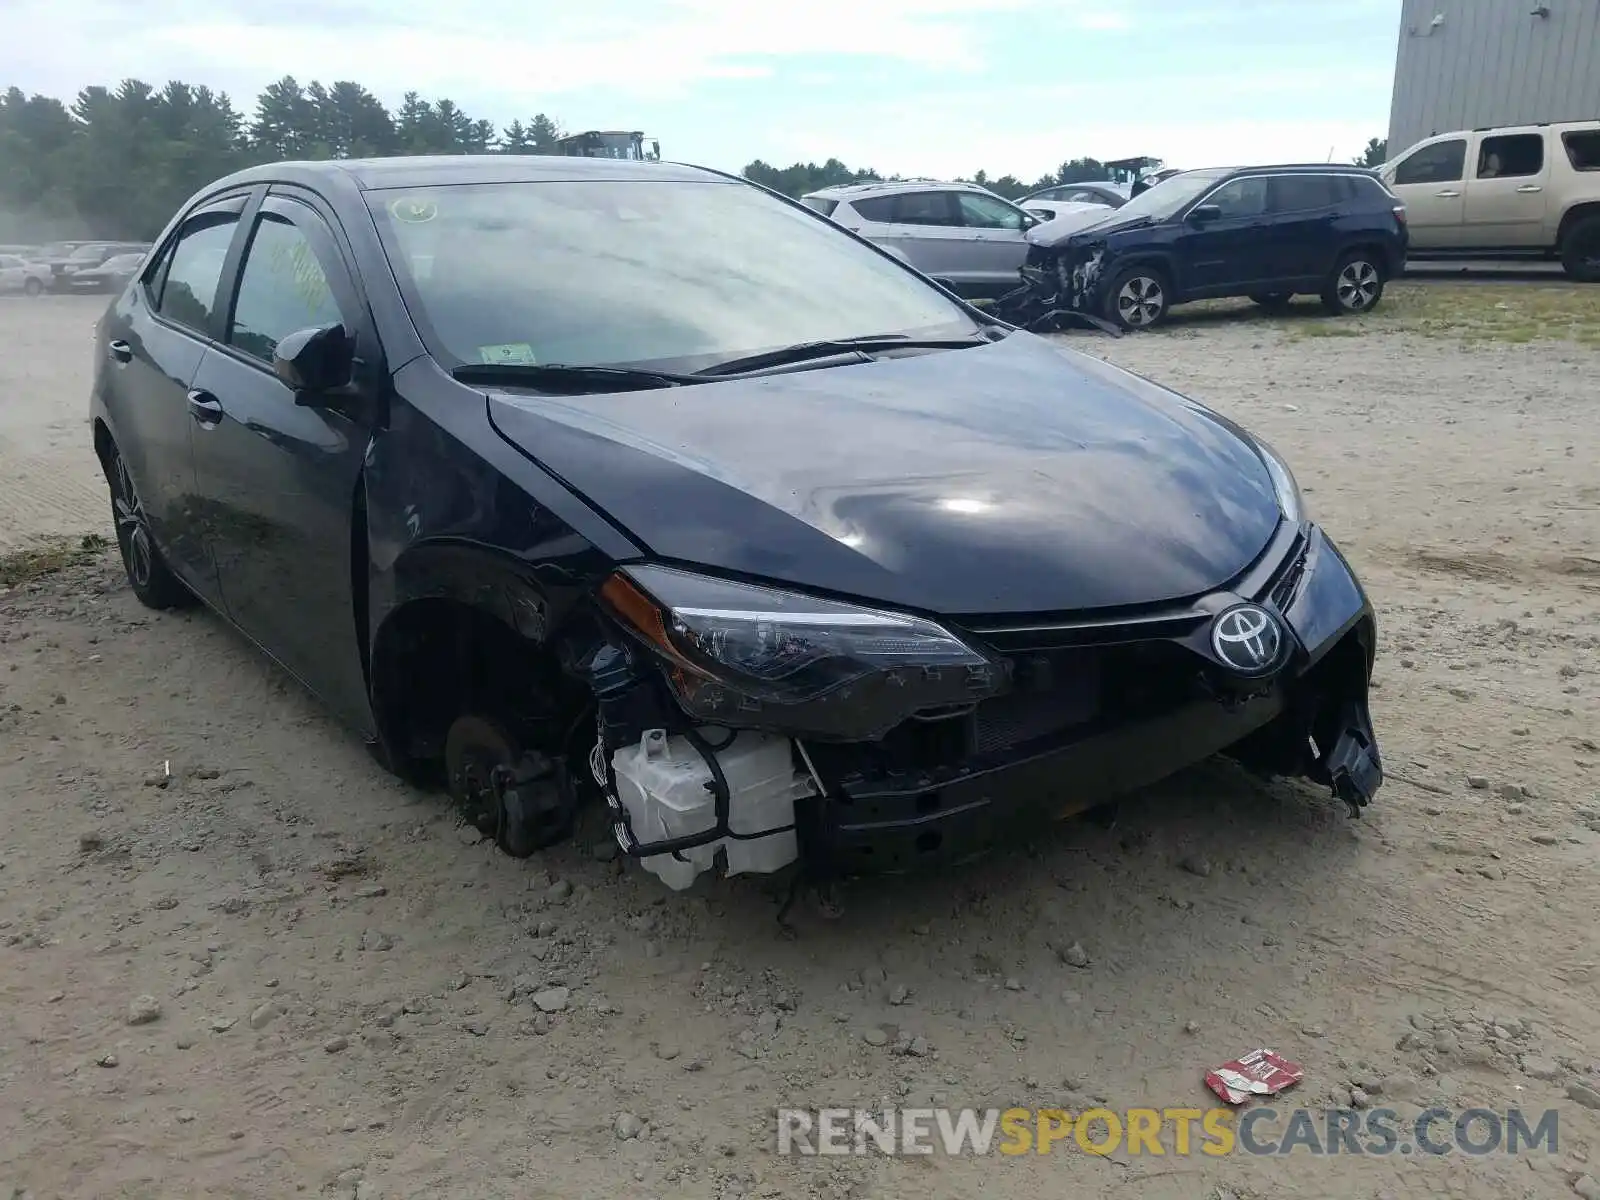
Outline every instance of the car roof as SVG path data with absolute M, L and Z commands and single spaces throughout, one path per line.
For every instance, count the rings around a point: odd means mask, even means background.
M 1298 163 L 1267 165 L 1255 165 L 1222 169 L 1230 173 L 1243 174 L 1331 174 L 1376 175 L 1375 170 L 1347 163 L 1324 163 Z M 1186 171 L 1179 174 L 1191 173 Z
M 1025 200 L 1040 196 L 1048 192 L 1071 189 L 1097 189 L 1110 191 L 1128 199 L 1131 186 L 1108 180 L 1085 180 L 1061 184 L 1052 184 L 1047 187 L 1037 189 L 1022 198 Z
M 710 170 L 681 164 L 569 156 L 471 155 L 403 156 L 352 160 L 288 161 L 247 168 L 214 183 L 206 191 L 254 183 L 297 183 L 316 188 L 318 183 L 353 184 L 360 190 L 380 190 L 456 184 L 567 181 L 735 182 L 732 177 Z
M 1600 118 L 1584 118 L 1572 120 L 1495 126 L 1484 126 L 1467 129 L 1442 130 L 1428 135 L 1402 150 L 1402 154 L 1423 143 L 1453 138 L 1464 138 L 1474 134 L 1486 134 L 1498 136 L 1531 133 L 1541 133 L 1547 130 L 1558 133 L 1600 131 Z
M 888 181 L 872 181 L 862 183 L 830 186 L 806 194 L 805 198 L 816 198 L 846 200 L 880 194 L 897 194 L 934 189 L 968 191 L 991 195 L 995 195 L 982 185 L 969 182 L 940 180 L 931 178 L 919 178 Z

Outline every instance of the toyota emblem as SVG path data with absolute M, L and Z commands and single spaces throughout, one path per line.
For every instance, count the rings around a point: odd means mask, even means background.
M 1226 610 L 1216 618 L 1211 631 L 1211 648 L 1219 661 L 1242 676 L 1253 676 L 1265 674 L 1278 664 L 1283 643 L 1283 633 L 1279 619 L 1266 609 L 1254 604 L 1240 604 Z

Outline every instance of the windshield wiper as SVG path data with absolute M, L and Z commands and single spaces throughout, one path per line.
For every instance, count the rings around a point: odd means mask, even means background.
M 451 372 L 453 378 L 466 383 L 496 384 L 533 387 L 541 390 L 580 394 L 607 391 L 649 390 L 705 382 L 693 376 L 661 371 L 617 367 L 527 363 L 469 364 L 456 366 Z
M 773 350 L 731 359 L 703 369 L 694 374 L 701 377 L 737 374 L 816 359 L 854 355 L 857 361 L 868 361 L 871 353 L 899 349 L 959 349 L 985 345 L 997 339 L 985 336 L 973 336 L 957 338 L 918 338 L 897 334 L 889 334 L 852 338 L 809 341 Z

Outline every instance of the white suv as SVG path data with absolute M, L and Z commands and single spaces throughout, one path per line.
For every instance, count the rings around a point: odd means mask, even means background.
M 1023 234 L 1041 221 L 1016 205 L 975 184 L 915 180 L 830 187 L 803 196 L 802 203 L 863 236 L 964 298 L 994 298 L 1016 287 L 1028 247 Z
M 1412 258 L 1457 255 L 1484 258 L 1533 255 L 1559 257 L 1568 276 L 1581 281 L 1600 282 L 1600 119 L 1573 122 L 1452 132 L 1427 138 L 1380 168 L 1380 175 L 1407 208 Z

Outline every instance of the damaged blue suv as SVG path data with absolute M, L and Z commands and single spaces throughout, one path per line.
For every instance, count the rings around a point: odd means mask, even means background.
M 1109 322 L 1121 330 L 1145 329 L 1161 321 L 1173 305 L 1201 299 L 1246 296 L 1267 308 L 1283 307 L 1297 294 L 1319 295 L 1328 311 L 1337 315 L 1364 312 L 1379 304 L 1386 281 L 1402 273 L 1409 243 L 1405 207 L 1372 170 L 1328 164 L 1194 170 L 1164 180 L 1090 227 L 1055 233 L 1048 223 L 1030 232 L 1023 293 L 1028 306 L 1046 312 L 1067 312 Z

